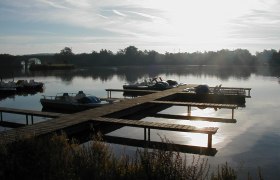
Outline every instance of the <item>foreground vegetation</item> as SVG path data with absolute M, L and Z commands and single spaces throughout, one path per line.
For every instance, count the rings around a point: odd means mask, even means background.
M 238 178 L 236 171 L 227 164 L 221 165 L 215 170 L 210 172 L 210 166 L 207 159 L 195 158 L 189 161 L 177 152 L 171 150 L 167 151 L 156 150 L 150 151 L 146 149 L 136 152 L 135 158 L 130 158 L 124 154 L 122 157 L 116 158 L 108 146 L 94 137 L 91 145 L 85 146 L 78 145 L 76 141 L 69 141 L 65 135 L 54 135 L 50 137 L 21 139 L 14 143 L 6 145 L 0 145 L 0 179 L 90 179 L 178 179 L 207 179 L 220 180 L 225 179 L 229 180 Z M 260 180 L 263 177 L 259 176 Z

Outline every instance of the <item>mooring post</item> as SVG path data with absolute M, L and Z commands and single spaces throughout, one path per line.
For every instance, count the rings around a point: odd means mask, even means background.
M 33 115 L 31 115 L 31 122 L 32 126 L 34 123 L 33 119 Z
M 188 116 L 191 116 L 191 106 L 188 106 Z
M 148 128 L 148 142 L 150 142 L 150 128 Z
M 26 114 L 26 125 L 28 125 L 28 114 Z
M 234 108 L 232 108 L 232 119 L 234 119 Z
M 144 128 L 144 139 L 146 142 L 146 128 Z
M 208 133 L 208 148 L 212 148 L 212 134 Z

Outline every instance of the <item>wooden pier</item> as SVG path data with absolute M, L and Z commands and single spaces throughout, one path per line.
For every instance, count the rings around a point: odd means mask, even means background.
M 184 89 L 194 87 L 194 85 L 183 85 L 178 87 L 162 91 L 149 92 L 150 94 L 136 98 L 124 100 L 117 103 L 95 108 L 69 115 L 65 114 L 43 112 L 24 110 L 15 110 L 8 108 L 0 108 L 1 116 L 1 120 L 3 120 L 2 115 L 3 112 L 8 113 L 14 113 L 26 115 L 28 125 L 28 116 L 31 116 L 31 121 L 35 115 L 36 116 L 51 117 L 52 119 L 22 127 L 16 128 L 8 131 L 0 132 L 0 136 L 5 136 L 0 141 L 7 143 L 15 141 L 19 137 L 42 136 L 56 132 L 64 131 L 66 133 L 70 135 L 78 133 L 93 128 L 95 129 L 98 125 L 110 126 L 114 125 L 119 127 L 126 126 L 143 128 L 144 132 L 144 141 L 150 142 L 150 133 L 151 129 L 197 133 L 207 134 L 208 136 L 207 148 L 212 150 L 212 136 L 217 132 L 218 128 L 216 127 L 209 127 L 199 128 L 192 126 L 176 124 L 162 123 L 140 121 L 129 117 L 139 116 L 137 115 L 156 116 L 166 118 L 190 120 L 196 120 L 200 119 L 215 122 L 220 122 L 235 123 L 236 121 L 233 117 L 234 111 L 237 107 L 237 105 L 227 104 L 204 103 L 184 102 L 171 101 L 173 100 L 169 97 L 173 97 L 176 94 L 183 92 Z M 192 106 L 201 107 L 223 108 L 232 109 L 232 118 L 230 119 L 210 117 L 194 117 L 189 114 L 186 116 L 166 115 L 153 113 L 149 114 L 150 111 L 160 106 L 162 107 L 177 105 L 188 107 L 188 112 Z M 112 98 L 110 93 L 108 98 Z M 163 101 L 162 99 L 169 99 Z
M 227 95 L 234 95 L 243 96 L 247 98 L 249 98 L 251 97 L 250 92 L 251 92 L 251 88 L 245 88 L 227 87 L 220 87 L 219 90 L 220 91 L 216 93 L 220 95 L 222 94 Z M 142 90 L 136 89 L 138 90 L 128 89 L 105 89 L 107 92 L 107 98 L 111 98 L 112 96 L 112 92 L 123 92 L 124 94 L 139 95 L 137 96 L 142 95 L 150 94 L 153 93 L 161 91 L 159 90 Z M 194 85 L 189 85 L 193 87 L 190 88 L 185 88 L 183 93 L 192 93 Z M 216 87 L 209 87 L 210 93 L 211 94 L 215 94 L 214 92 Z M 191 92 L 189 92 L 187 91 L 191 90 Z M 186 89 L 190 89 L 188 90 Z
M 43 112 L 39 111 L 31 110 L 15 109 L 11 108 L 0 107 L 0 125 L 6 127 L 20 127 L 25 125 L 29 125 L 29 116 L 31 121 L 30 124 L 34 124 L 34 116 L 43 117 L 55 118 L 65 115 L 61 113 L 59 113 Z M 16 114 L 25 115 L 26 124 L 12 122 L 6 121 L 4 121 L 3 114 L 3 113 L 7 113 Z

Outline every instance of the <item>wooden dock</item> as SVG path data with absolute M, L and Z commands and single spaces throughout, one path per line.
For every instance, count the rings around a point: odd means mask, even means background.
M 32 110 L 28 110 L 18 109 L 9 108 L 1 107 L 0 110 L 0 125 L 6 127 L 17 127 L 24 126 L 24 124 L 19 123 L 15 123 L 6 121 L 4 121 L 3 117 L 3 113 L 9 113 L 16 114 L 25 115 L 26 122 L 25 125 L 27 125 L 29 124 L 29 116 L 31 119 L 31 124 L 34 124 L 34 116 L 43 117 L 55 118 L 63 116 L 65 114 L 60 113 L 44 112 Z
M 216 94 L 232 95 L 243 96 L 247 98 L 249 98 L 251 97 L 250 92 L 251 92 L 251 88 L 245 88 L 227 87 L 220 87 L 219 90 L 220 91 Z M 124 94 L 139 95 L 149 94 L 161 91 L 159 90 L 144 90 L 146 89 L 141 90 L 137 89 L 138 90 L 128 89 L 105 89 L 107 92 L 107 98 L 111 98 L 112 96 L 112 92 L 123 92 Z M 214 94 L 215 88 L 217 87 L 209 87 L 210 93 L 210 94 Z M 186 89 L 192 89 L 191 91 L 195 90 L 192 88 L 195 86 L 193 85 L 189 85 L 193 87 L 189 88 L 186 88 L 183 93 L 187 93 Z
M 112 92 L 117 92 L 130 93 L 132 95 L 145 95 L 155 93 L 160 91 L 156 90 L 140 90 L 124 89 L 105 89 L 107 92 L 107 98 L 112 98 Z
M 140 114 L 161 105 L 177 105 L 191 107 L 191 106 L 204 107 L 226 108 L 234 110 L 238 106 L 226 104 L 204 103 L 176 102 L 169 98 L 169 101 L 163 101 L 159 100 L 166 97 L 170 97 L 175 94 L 183 91 L 184 89 L 194 87 L 194 85 L 185 85 L 163 91 L 159 91 L 143 96 L 100 107 L 84 111 L 69 115 L 65 114 L 43 112 L 24 110 L 14 110 L 7 108 L 0 108 L 1 116 L 3 112 L 10 113 L 24 114 L 31 117 L 36 116 L 52 117 L 53 119 L 14 129 L 2 132 L 0 132 L 0 136 L 4 136 L 0 141 L 7 143 L 15 141 L 19 137 L 42 136 L 56 132 L 60 132 L 63 131 L 70 135 L 87 130 L 101 124 L 108 125 L 139 127 L 144 129 L 144 141 L 150 141 L 150 130 L 155 129 L 185 132 L 208 134 L 208 139 L 207 148 L 212 148 L 212 135 L 216 133 L 218 129 L 217 127 L 212 127 L 198 128 L 193 126 L 174 124 L 160 123 L 140 121 L 132 119 L 124 119 L 126 118 L 139 113 Z M 219 118 L 208 118 L 209 121 L 219 121 Z M 186 119 L 186 117 L 173 116 L 174 119 Z M 236 122 L 232 115 L 231 122 Z M 195 119 L 198 117 L 193 117 L 189 116 L 190 119 Z M 231 120 L 224 120 L 229 122 Z M 166 116 L 164 117 L 171 118 Z
M 194 126 L 185 125 L 177 124 L 163 123 L 149 122 L 143 121 L 127 120 L 123 119 L 105 118 L 100 118 L 102 117 L 98 118 L 92 119 L 93 122 L 98 122 L 112 124 L 124 126 L 134 127 L 143 128 L 144 130 L 144 140 L 146 140 L 150 141 L 150 129 L 166 130 L 171 131 L 187 132 L 198 133 L 208 134 L 208 148 L 212 148 L 212 135 L 216 133 L 218 129 L 219 128 L 214 127 L 210 127 L 198 128 Z M 146 132 L 148 129 L 148 133 Z

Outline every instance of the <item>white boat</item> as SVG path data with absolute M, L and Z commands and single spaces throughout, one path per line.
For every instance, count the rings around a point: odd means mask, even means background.
M 0 83 L 0 94 L 15 94 L 17 90 L 16 87 L 9 83 L 6 83 L 2 81 Z
M 111 102 L 113 101 L 102 100 L 96 96 L 92 96 L 84 94 L 83 91 L 79 91 L 76 95 L 76 93 L 60 93 L 55 96 L 43 96 L 40 100 L 44 110 L 66 111 L 69 112 L 76 112 L 85 110 L 105 105 L 113 103 Z
M 15 89 L 17 88 L 9 87 L 0 87 L 0 94 L 15 94 L 17 90 Z
M 26 80 L 18 80 L 17 82 L 13 81 L 6 82 L 2 81 L 0 83 L 0 87 L 1 93 L 5 91 L 15 91 L 15 93 L 22 92 L 34 92 L 43 90 L 44 83 L 40 82 L 37 82 L 33 80 L 28 81 Z
M 127 84 L 123 85 L 123 89 L 127 89 L 142 90 L 164 90 L 172 88 L 178 86 L 178 82 L 173 80 L 162 81 L 164 80 L 160 77 L 154 77 L 156 78 L 145 79 L 144 81 L 140 82 L 133 83 L 131 84 Z
M 32 79 L 28 81 L 26 80 L 19 80 L 14 84 L 17 86 L 17 90 L 20 91 L 37 91 L 43 89 L 44 83 L 35 81 Z

